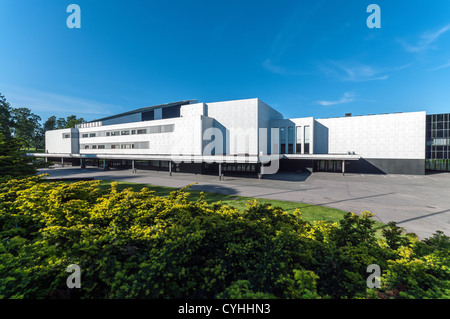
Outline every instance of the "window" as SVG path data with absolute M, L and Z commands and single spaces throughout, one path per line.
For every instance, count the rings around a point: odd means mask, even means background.
M 116 145 L 112 144 L 114 145 L 111 145 L 111 149 L 116 149 Z
M 67 139 L 70 138 L 70 133 L 63 133 L 63 139 Z
M 130 134 L 129 130 L 123 130 L 125 131 L 121 131 L 121 135 L 129 135 Z
M 118 131 L 113 131 L 112 133 L 111 131 L 111 136 L 116 136 L 120 135 L 120 132 Z
M 82 134 L 82 138 L 88 138 L 88 134 Z
M 92 145 L 92 149 L 97 149 L 97 145 Z
M 131 130 L 131 134 L 134 135 L 136 134 L 136 130 Z
M 161 129 L 161 126 L 153 126 L 149 128 L 149 133 L 151 134 L 156 133 L 160 133 Z
M 105 149 L 105 145 L 98 145 L 98 149 Z
M 89 133 L 89 137 L 96 137 L 96 133 Z
M 121 144 L 121 149 L 134 149 L 135 147 L 135 145 L 133 144 Z
M 293 126 L 289 126 L 288 129 L 288 152 L 289 154 L 293 154 L 294 152 L 294 128 Z
M 89 145 L 85 145 L 84 148 L 85 149 L 89 149 Z
M 111 132 L 106 132 L 106 136 L 110 136 L 111 134 Z
M 281 154 L 285 154 L 286 152 L 286 129 L 285 127 L 281 127 L 280 130 L 280 152 Z
M 168 125 L 163 125 L 161 126 L 161 130 L 162 134 L 164 132 L 173 132 L 174 128 L 174 125 L 172 124 Z
M 145 129 L 138 129 L 137 132 L 137 134 L 146 134 L 147 130 Z
M 296 129 L 296 152 L 297 154 L 301 154 L 302 148 L 302 126 L 297 126 Z
M 304 154 L 310 154 L 310 126 L 305 126 L 304 129 Z

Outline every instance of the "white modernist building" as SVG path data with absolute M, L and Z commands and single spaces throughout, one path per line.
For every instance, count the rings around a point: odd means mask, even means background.
M 315 119 L 311 117 L 304 118 L 284 119 L 282 114 L 255 97 L 251 99 L 209 103 L 200 103 L 196 100 L 189 100 L 147 107 L 81 124 L 75 128 L 46 131 L 46 153 L 33 155 L 69 162 L 75 165 L 93 164 L 108 167 L 121 166 L 133 168 L 163 169 L 170 171 L 219 172 L 220 177 L 224 172 L 255 172 L 261 174 L 270 174 L 282 169 L 290 170 L 329 171 L 372 173 L 425 174 L 426 112 L 418 112 L 357 116 L 346 115 L 340 118 Z

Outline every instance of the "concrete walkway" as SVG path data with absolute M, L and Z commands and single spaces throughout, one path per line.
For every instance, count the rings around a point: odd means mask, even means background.
M 265 175 L 264 179 L 258 180 L 256 176 L 242 177 L 229 177 L 225 176 L 225 180 L 219 181 L 218 176 L 175 173 L 171 176 L 166 172 L 139 170 L 135 174 L 130 170 L 117 170 L 105 171 L 95 168 L 64 167 L 60 168 L 56 167 L 51 169 L 42 169 L 39 173 L 49 173 L 49 178 L 88 177 L 105 180 L 116 180 L 172 187 L 181 187 L 197 182 L 191 189 L 224 194 L 300 202 L 336 208 L 357 213 L 366 210 L 376 213 L 375 218 L 384 223 L 395 221 L 409 232 L 414 232 L 421 238 L 430 237 L 437 229 L 442 231 L 450 237 L 450 173 L 444 173 L 429 175 L 373 175 L 326 173 L 303 174 L 297 173 L 280 173 L 273 175 Z

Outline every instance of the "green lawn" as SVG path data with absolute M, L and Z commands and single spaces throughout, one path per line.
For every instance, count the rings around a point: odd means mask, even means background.
M 293 212 L 297 207 L 301 211 L 303 219 L 308 222 L 322 220 L 333 222 L 337 222 L 342 219 L 346 212 L 338 209 L 302 203 L 257 198 L 257 201 L 261 203 L 269 203 L 275 206 L 279 207 L 288 212 Z M 242 197 L 234 195 L 225 195 L 214 193 L 209 193 L 205 192 L 204 200 L 209 203 L 212 203 L 220 201 L 224 203 L 239 209 L 244 209 L 247 202 L 254 200 L 256 198 L 248 197 Z M 127 182 L 118 182 L 118 189 L 122 190 L 130 187 L 137 191 L 141 190 L 143 187 L 147 187 L 151 190 L 155 192 L 155 195 L 162 196 L 166 196 L 177 188 L 164 187 L 147 184 L 139 184 Z M 201 192 L 199 191 L 187 190 L 191 195 L 192 200 L 196 200 Z M 100 187 L 104 189 L 109 188 L 112 181 L 100 181 Z M 379 231 L 386 225 L 377 221 L 376 221 L 375 226 Z

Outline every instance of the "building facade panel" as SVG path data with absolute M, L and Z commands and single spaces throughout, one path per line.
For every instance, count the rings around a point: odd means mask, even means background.
M 410 113 L 402 113 L 360 116 L 324 119 L 317 119 L 316 121 L 325 127 L 327 136 L 323 135 L 319 139 L 328 139 L 328 154 L 354 152 L 366 158 L 381 159 L 385 158 L 390 159 L 425 159 L 425 112 L 412 112 Z M 321 146 L 325 142 L 320 142 Z

